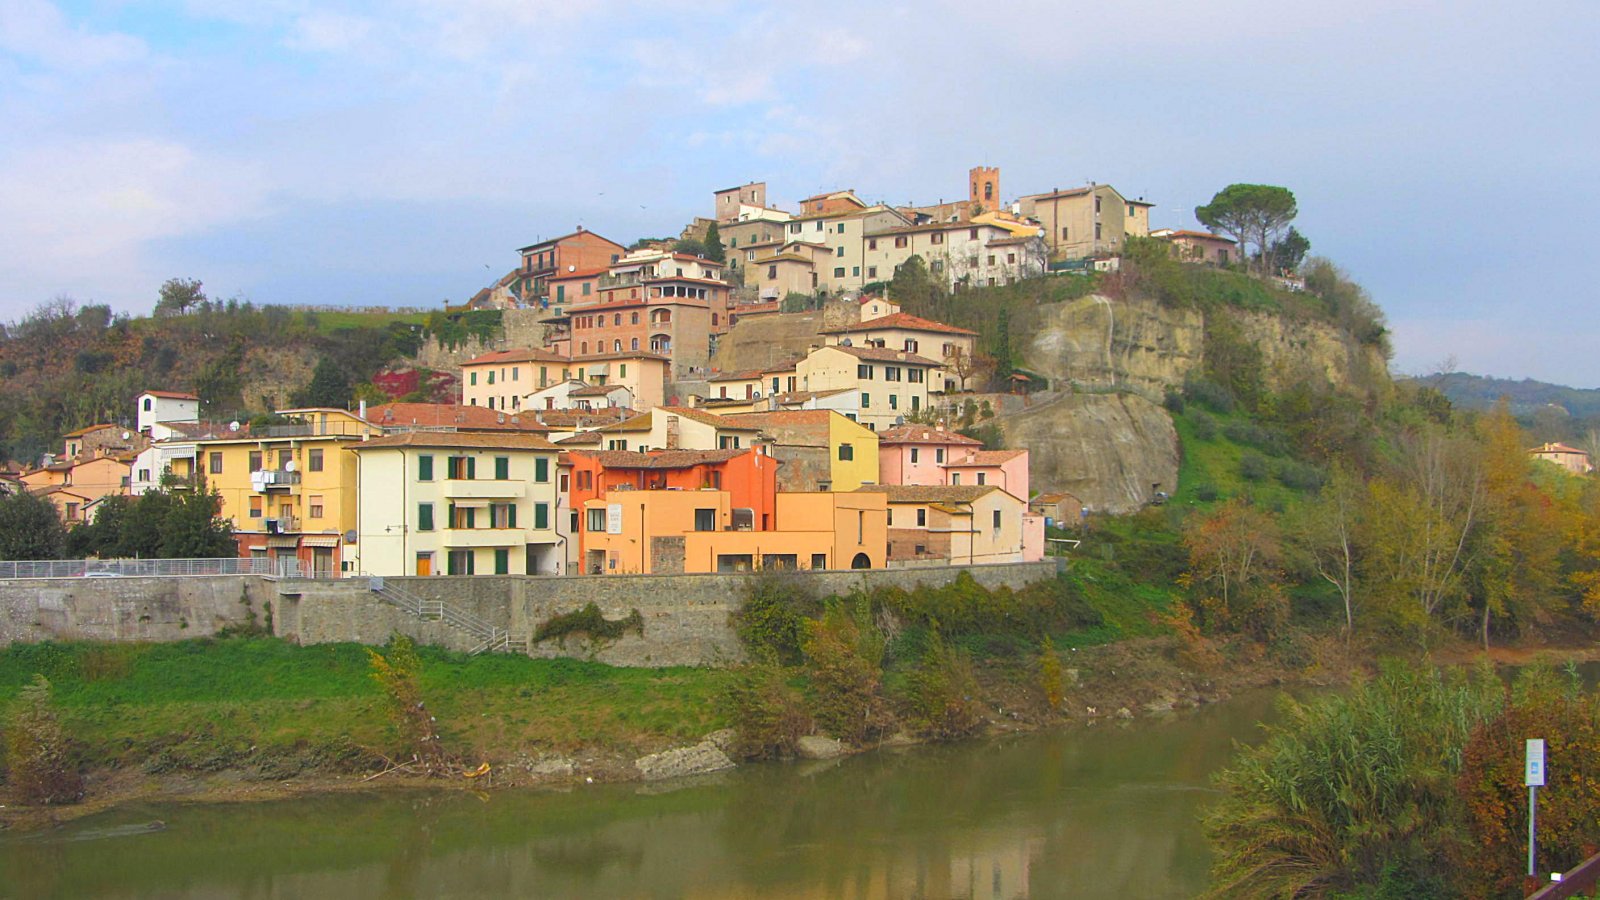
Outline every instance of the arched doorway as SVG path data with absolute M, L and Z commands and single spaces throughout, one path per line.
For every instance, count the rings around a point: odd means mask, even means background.
M 851 565 L 851 569 L 871 569 L 871 561 L 867 554 L 863 553 L 857 553 L 853 559 Z

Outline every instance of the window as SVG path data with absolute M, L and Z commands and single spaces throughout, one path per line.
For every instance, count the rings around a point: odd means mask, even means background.
M 907 382 L 919 384 L 924 382 L 925 373 L 923 369 L 919 368 L 911 368 L 907 370 Z
M 509 480 L 509 457 L 498 456 L 494 458 L 495 480 Z
M 723 435 L 719 437 L 719 449 L 740 449 L 740 438 L 735 435 Z
M 603 509 L 589 509 L 587 512 L 587 525 L 586 530 L 591 533 L 603 533 L 606 528 L 606 511 Z
M 885 380 L 889 382 L 898 382 L 902 380 L 902 371 L 900 367 L 890 366 L 884 368 Z
M 959 486 L 961 483 L 961 473 L 957 472 L 951 474 L 951 484 Z
M 550 507 L 548 503 L 543 502 L 535 503 L 534 510 L 534 529 L 545 529 L 549 528 L 550 518 Z
M 250 451 L 248 455 L 249 465 L 249 471 L 253 473 L 262 470 L 263 455 L 261 451 Z
M 865 364 L 858 364 L 858 379 L 865 380 L 873 380 L 873 366 Z
M 868 239 L 868 250 L 877 250 L 877 239 Z
M 981 486 L 986 484 L 986 473 L 980 472 L 976 476 L 976 483 Z
M 827 568 L 825 553 L 819 553 L 811 555 L 811 569 L 816 570 L 822 570 Z
M 613 326 L 619 326 L 622 324 L 621 319 L 621 314 L 616 312 L 613 316 Z
M 863 392 L 861 395 L 861 408 L 864 409 L 870 408 L 870 394 Z
M 919 349 L 919 344 L 917 340 L 913 339 L 905 339 L 903 349 L 909 353 L 917 353 Z
M 694 519 L 694 530 L 698 532 L 711 532 L 716 530 L 716 509 L 696 509 Z
M 534 473 L 534 481 L 538 483 L 548 483 L 549 479 L 549 459 L 545 457 L 539 457 L 535 459 Z
M 434 503 L 419 503 L 417 508 L 418 528 L 419 531 L 430 531 L 434 530 Z
M 926 545 L 922 544 L 914 544 L 914 553 L 918 556 L 926 554 Z
M 977 240 L 979 237 L 979 230 L 976 228 L 971 228 L 968 235 L 969 239 L 973 240 Z
M 213 452 L 209 457 L 209 472 L 212 474 L 221 474 L 223 471 L 223 461 L 221 452 Z
M 476 519 L 476 507 L 459 507 L 452 504 L 449 508 L 449 527 L 456 529 L 473 529 L 477 528 Z
M 838 278 L 843 278 L 845 274 L 845 267 L 836 267 L 833 271 L 833 277 Z
M 580 354 L 588 354 L 589 350 L 589 345 L 587 341 L 583 341 L 585 342 L 581 342 L 580 349 Z
M 1068 238 L 1068 229 L 1065 225 L 1061 229 L 1061 238 L 1064 240 Z
M 768 279 L 776 279 L 777 275 L 777 265 L 768 265 L 767 276 Z
M 495 384 L 496 378 L 496 373 L 491 369 L 487 374 L 487 384 L 491 385 Z
M 142 482 L 146 482 L 150 481 L 150 469 L 139 469 L 139 480 Z
M 638 338 L 632 338 L 630 344 L 630 351 L 638 351 L 640 343 Z
M 877 266 L 869 266 L 868 269 L 868 277 L 873 279 L 877 278 Z
M 917 464 L 919 461 L 920 452 L 918 448 L 911 448 L 909 456 L 910 462 L 912 464 Z
M 994 530 L 999 531 L 1001 527 L 1001 518 L 1002 514 L 1000 510 L 994 510 L 992 513 L 992 526 Z
M 916 395 L 912 395 L 911 400 L 911 408 L 914 412 L 920 409 L 920 397 Z
M 319 472 L 323 471 L 324 463 L 324 451 L 320 448 L 313 448 L 308 451 L 308 471 L 315 472 Z
M 308 500 L 308 518 L 318 519 L 322 518 L 324 514 L 324 508 L 323 497 L 320 495 L 311 495 Z
M 504 504 L 492 504 L 490 508 L 491 528 L 516 528 L 516 505 L 511 503 Z
M 622 344 L 620 340 L 613 340 L 613 352 L 622 352 Z
M 640 323 L 640 315 L 637 311 L 630 313 L 630 324 L 636 325 Z
M 260 518 L 263 514 L 263 509 L 262 498 L 258 495 L 250 497 L 249 514 L 251 518 Z
M 856 266 L 852 268 L 852 277 L 860 277 L 860 266 Z
M 918 527 L 926 527 L 926 508 L 918 508 L 917 510 L 916 523 Z
M 854 457 L 853 452 L 853 445 L 848 443 L 841 443 L 838 448 L 838 459 L 841 461 L 852 461 Z
M 470 480 L 475 478 L 475 457 L 447 457 L 447 478 L 454 480 Z
M 942 448 L 936 448 L 935 455 L 935 462 L 942 465 L 945 461 L 945 450 Z
M 447 575 L 470 575 L 475 574 L 475 554 L 473 550 L 467 549 L 449 551 L 447 558 Z
M 151 398 L 146 397 L 143 401 L 143 407 L 144 411 L 152 411 L 153 407 L 153 402 Z
M 817 221 L 815 227 L 815 231 L 823 231 L 825 227 L 824 221 Z M 820 209 L 820 204 L 818 204 L 818 208 Z
M 987 265 L 992 266 L 995 264 L 995 260 L 996 258 L 994 254 L 989 254 L 987 257 Z
M 941 232 L 935 232 L 930 235 L 930 243 L 936 245 L 944 243 L 944 234 Z
M 904 248 L 908 246 L 908 238 L 905 236 L 897 236 L 894 240 L 894 244 L 895 248 Z
M 1095 240 L 1100 240 L 1102 237 L 1102 224 L 1097 222 L 1094 227 L 1094 232 Z
M 836 248 L 836 257 L 843 257 L 845 254 L 845 248 L 842 246 Z
M 494 574 L 501 575 L 509 574 L 509 550 L 505 548 L 496 548 L 494 551 Z
M 475 370 L 469 374 L 469 383 L 472 385 L 476 385 L 478 382 L 477 378 L 478 374 Z
M 418 480 L 423 482 L 432 481 L 434 477 L 433 457 L 430 453 L 429 455 L 420 455 L 418 458 Z

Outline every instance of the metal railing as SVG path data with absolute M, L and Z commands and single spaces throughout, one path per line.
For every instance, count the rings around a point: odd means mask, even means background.
M 439 600 L 428 600 L 411 593 L 379 576 L 368 576 L 370 590 L 385 601 L 421 619 L 440 621 L 465 632 L 481 641 L 468 651 L 471 656 L 486 652 L 511 650 L 513 643 L 508 630 L 501 629 L 480 617 L 452 607 Z
M 256 575 L 268 576 L 281 574 L 273 561 L 263 558 L 227 558 L 73 560 L 0 561 L 0 579 L 108 577 L 211 576 Z

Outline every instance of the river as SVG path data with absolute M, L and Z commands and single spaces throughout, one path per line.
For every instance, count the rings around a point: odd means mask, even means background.
M 876 752 L 834 762 L 754 765 L 684 784 L 587 786 L 569 791 L 513 790 L 480 795 L 466 792 L 372 791 L 258 803 L 125 805 L 50 832 L 0 837 L 0 897 L 159 898 L 577 897 L 847 898 L 1190 897 L 1205 888 L 1209 856 L 1196 819 L 1213 796 L 1208 777 L 1228 761 L 1234 740 L 1257 741 L 1259 721 L 1273 718 L 1270 692 L 1257 692 L 1187 714 L 951 745 Z

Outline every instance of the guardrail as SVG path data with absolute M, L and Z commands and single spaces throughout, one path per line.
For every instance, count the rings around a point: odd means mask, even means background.
M 269 575 L 283 574 L 271 559 L 229 557 L 225 558 L 73 560 L 0 561 L 0 579 L 184 576 Z

